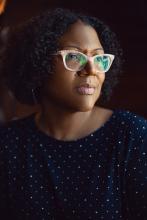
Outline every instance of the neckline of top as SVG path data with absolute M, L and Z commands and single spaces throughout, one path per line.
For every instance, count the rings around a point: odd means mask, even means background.
M 32 122 L 33 126 L 33 127 L 38 135 L 43 138 L 44 138 L 45 141 L 45 138 L 47 142 L 49 142 L 61 144 L 70 144 L 79 143 L 83 142 L 82 143 L 89 140 L 94 137 L 98 136 L 98 134 L 101 134 L 108 126 L 116 117 L 117 114 L 123 111 L 120 109 L 113 109 L 113 113 L 112 114 L 106 122 L 100 127 L 96 129 L 96 130 L 89 134 L 81 138 L 76 139 L 72 140 L 60 140 L 46 134 L 37 127 L 35 120 L 35 114 L 31 115 L 34 117 L 32 117 L 33 123 Z

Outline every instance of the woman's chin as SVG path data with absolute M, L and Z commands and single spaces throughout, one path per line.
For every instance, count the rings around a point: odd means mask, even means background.
M 88 111 L 92 110 L 95 105 L 96 101 L 98 100 L 98 96 L 96 97 L 90 97 L 84 100 L 85 99 L 81 100 L 80 105 L 80 109 L 83 111 Z
M 83 112 L 91 111 L 95 105 L 95 103 L 91 102 L 93 103 L 80 103 L 80 105 L 78 105 L 75 107 L 76 111 Z

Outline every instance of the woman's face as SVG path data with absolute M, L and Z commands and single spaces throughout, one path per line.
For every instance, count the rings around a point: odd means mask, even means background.
M 105 77 L 105 73 L 98 73 L 95 67 L 91 61 L 88 61 L 86 65 L 82 70 L 78 71 L 71 71 L 66 69 L 64 65 L 63 60 L 61 55 L 55 55 L 54 60 L 54 72 L 47 82 L 45 84 L 45 89 L 44 98 L 51 104 L 57 106 L 55 107 L 63 108 L 70 111 L 74 112 L 81 111 L 85 112 L 86 111 L 92 110 L 96 102 L 100 95 L 101 90 Z M 104 53 L 103 49 L 96 32 L 91 26 L 86 25 L 80 21 L 79 21 L 72 25 L 71 25 L 67 32 L 60 38 L 59 43 L 61 50 L 72 50 L 79 51 L 89 56 L 93 56 L 97 54 L 102 54 Z M 86 87 L 92 87 L 89 89 Z

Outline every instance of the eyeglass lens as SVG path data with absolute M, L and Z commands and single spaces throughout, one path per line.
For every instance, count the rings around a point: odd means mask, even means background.
M 68 68 L 72 70 L 79 70 L 83 68 L 87 62 L 87 60 L 85 56 L 80 53 L 72 52 L 70 52 L 66 54 L 65 58 L 65 62 Z M 99 56 L 99 55 L 95 57 L 94 62 L 95 68 L 99 71 L 105 71 L 109 68 L 110 62 L 110 57 L 105 55 Z

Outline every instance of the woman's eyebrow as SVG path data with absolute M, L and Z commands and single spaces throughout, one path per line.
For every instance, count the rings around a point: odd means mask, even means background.
M 66 45 L 65 44 L 64 49 L 65 47 L 68 48 L 66 47 L 75 48 L 79 50 L 83 51 L 83 49 L 77 46 L 73 45 Z M 103 48 L 99 47 L 101 48 L 96 48 L 91 51 L 102 50 L 103 50 Z

